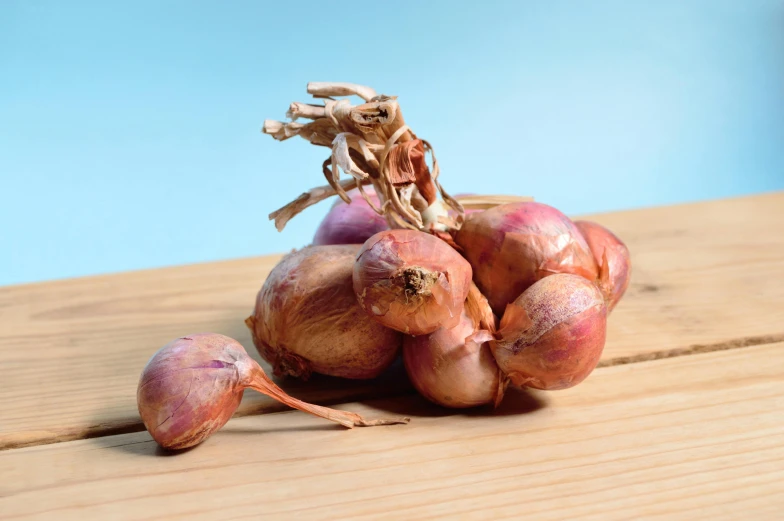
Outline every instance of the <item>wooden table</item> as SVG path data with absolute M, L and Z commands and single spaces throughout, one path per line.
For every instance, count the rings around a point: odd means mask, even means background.
M 411 519 L 427 518 L 626 519 L 783 519 L 784 508 L 784 193 L 592 216 L 617 232 L 632 250 L 634 273 L 629 291 L 612 316 L 602 366 L 577 388 L 554 392 L 511 393 L 497 411 L 449 411 L 432 406 L 413 393 L 398 365 L 377 382 L 348 382 L 318 377 L 305 384 L 287 381 L 283 385 L 295 396 L 371 415 L 407 414 L 413 418 L 409 425 L 347 430 L 282 406 L 248 391 L 237 415 L 224 429 L 196 449 L 171 456 L 158 449 L 142 426 L 134 403 L 138 375 L 151 354 L 168 340 L 196 331 L 214 331 L 237 338 L 256 357 L 243 320 L 250 312 L 256 291 L 279 257 L 267 257 L 0 288 L 0 516 L 4 519 L 145 519 L 366 518 Z

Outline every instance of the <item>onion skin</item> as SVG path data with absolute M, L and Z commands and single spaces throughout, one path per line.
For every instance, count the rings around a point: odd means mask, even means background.
M 498 365 L 515 386 L 551 390 L 565 389 L 576 385 L 585 379 L 597 365 L 605 343 L 607 310 L 602 293 L 595 284 L 579 276 L 568 274 L 556 274 L 538 281 L 528 289 L 505 310 L 495 342 L 491 342 L 491 348 Z
M 574 221 L 576 225 L 583 235 L 590 248 L 599 267 L 599 286 L 604 294 L 608 307 L 608 311 L 612 311 L 624 294 L 629 284 L 631 276 L 631 260 L 629 251 L 623 242 L 608 229 L 597 223 L 590 221 Z
M 444 241 L 432 235 L 419 231 L 398 229 L 380 232 L 372 237 L 362 246 L 354 266 L 353 287 L 360 305 L 372 317 L 380 323 L 397 331 L 413 335 L 423 335 L 432 333 L 441 327 L 450 328 L 455 326 L 460 320 L 464 302 L 470 288 L 472 273 L 470 264 L 458 253 Z
M 484 310 L 474 311 L 471 306 L 466 306 L 459 323 L 451 329 L 441 328 L 429 335 L 413 337 L 405 336 L 403 348 L 403 359 L 409 379 L 420 394 L 432 402 L 449 408 L 468 408 L 492 403 L 496 406 L 502 399 L 508 380 L 501 372 L 490 350 L 488 341 L 492 339 L 495 319 L 485 298 L 479 295 Z M 486 316 L 489 324 L 483 321 Z
M 152 357 L 142 372 L 137 391 L 137 404 L 144 425 L 158 444 L 167 449 L 182 449 L 196 445 L 221 428 L 233 415 L 240 403 L 244 389 L 250 384 L 252 367 L 255 363 L 237 341 L 222 335 L 207 333 L 199 333 L 176 339 L 163 347 Z
M 276 376 L 287 375 L 307 379 L 312 372 L 352 379 L 369 379 L 378 376 L 394 361 L 402 344 L 402 336 L 371 319 L 358 304 L 352 288 L 353 267 L 360 245 L 330 245 L 326 246 L 310 246 L 285 256 L 271 272 L 258 294 L 253 315 L 246 320 L 255 345 L 264 359 L 272 365 Z
M 357 244 L 362 244 L 374 234 L 390 228 L 384 216 L 378 214 L 361 195 L 357 189 L 347 192 L 353 201 L 349 204 L 341 200 L 337 201 L 318 227 L 312 245 Z M 372 187 L 367 187 L 365 191 L 376 206 L 380 208 L 380 202 Z
M 474 271 L 474 281 L 489 301 L 494 312 L 500 315 L 504 312 L 505 306 L 538 280 L 555 273 L 572 273 L 593 281 L 597 279 L 598 267 L 588 245 L 580 232 L 571 220 L 555 208 L 536 202 L 522 202 L 505 204 L 467 216 L 464 224 L 455 234 L 455 241 L 463 250 Z

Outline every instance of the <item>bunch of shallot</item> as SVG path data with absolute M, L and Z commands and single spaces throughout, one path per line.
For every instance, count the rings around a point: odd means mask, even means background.
M 598 223 L 572 220 L 557 209 L 522 197 L 465 195 L 451 198 L 438 180 L 439 169 L 431 144 L 417 137 L 405 123 L 397 98 L 378 94 L 368 86 L 340 83 L 309 83 L 307 91 L 323 104 L 292 103 L 287 114 L 290 122 L 266 121 L 262 131 L 281 141 L 298 135 L 316 145 L 328 147 L 331 153 L 321 168 L 329 185 L 314 188 L 270 215 L 279 229 L 302 210 L 332 195 L 341 196 L 319 227 L 312 245 L 286 256 L 273 271 L 259 293 L 254 314 L 247 321 L 259 352 L 280 372 L 305 378 L 312 372 L 356 378 L 371 378 L 393 359 L 401 344 L 404 364 L 412 384 L 427 399 L 450 408 L 500 403 L 507 385 L 547 390 L 566 389 L 583 381 L 597 365 L 605 343 L 607 317 L 627 289 L 631 269 L 628 249 L 616 236 Z M 339 244 L 357 249 L 351 261 L 344 252 L 339 269 L 337 260 Z M 360 97 L 365 103 L 353 106 L 346 96 Z M 371 333 L 367 318 L 383 329 Z M 365 319 L 346 320 L 362 312 Z M 351 288 L 356 299 L 346 298 Z M 349 264 L 354 274 L 348 282 Z
M 598 223 L 571 220 L 557 209 L 522 197 L 466 195 L 452 198 L 438 182 L 439 167 L 430 144 L 420 139 L 406 125 L 396 98 L 377 94 L 369 87 L 339 83 L 310 83 L 307 90 L 324 104 L 293 103 L 287 113 L 292 122 L 265 121 L 263 130 L 280 141 L 298 135 L 331 151 L 321 168 L 329 184 L 312 189 L 270 215 L 279 230 L 300 211 L 333 195 L 340 196 L 316 231 L 312 244 L 286 255 L 270 273 L 258 293 L 252 315 L 245 320 L 259 354 L 271 365 L 276 376 L 307 379 L 314 373 L 353 379 L 375 379 L 400 356 L 413 386 L 426 399 L 446 407 L 461 408 L 500 404 L 508 386 L 556 391 L 581 383 L 596 367 L 605 344 L 607 317 L 626 291 L 631 271 L 629 252 L 621 240 Z M 400 423 L 408 419 L 372 420 L 295 400 L 275 385 L 236 341 L 219 335 L 205 334 L 180 338 L 157 352 L 143 372 L 138 391 L 139 410 L 146 427 L 162 447 L 177 448 L 192 447 L 223 426 L 238 407 L 244 389 L 250 387 L 291 406 L 348 426 Z M 366 103 L 354 106 L 343 96 L 360 96 Z

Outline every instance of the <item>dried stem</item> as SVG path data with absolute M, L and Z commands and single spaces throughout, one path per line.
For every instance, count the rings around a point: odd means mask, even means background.
M 372 88 L 356 84 L 312 82 L 307 85 L 307 92 L 317 98 L 326 98 L 323 105 L 293 102 L 286 115 L 291 119 L 304 118 L 312 121 L 306 123 L 265 121 L 262 131 L 278 140 L 285 140 L 297 135 L 316 145 L 329 147 L 332 155 L 322 164 L 322 172 L 330 185 L 313 189 L 301 195 L 297 199 L 270 215 L 279 231 L 294 216 L 309 206 L 336 194 L 347 203 L 351 201 L 346 191 L 364 184 L 373 184 L 382 206 L 370 205 L 379 213 L 385 215 L 391 227 L 415 229 L 435 233 L 445 239 L 445 233 L 459 228 L 463 221 L 464 208 L 488 208 L 502 203 L 499 195 L 458 201 L 447 194 L 438 179 L 440 171 L 431 143 L 418 139 L 406 124 L 396 97 L 379 95 Z M 366 102 L 355 107 L 346 99 L 333 99 L 342 96 L 357 96 Z M 346 181 L 339 181 L 341 171 L 353 178 Z M 360 188 L 360 194 L 370 203 L 370 198 Z M 427 165 L 426 156 L 429 151 L 432 165 Z
M 409 423 L 410 418 L 398 418 L 369 420 L 356 413 L 333 409 L 308 403 L 290 396 L 272 381 L 257 363 L 249 387 L 259 392 L 275 399 L 288 406 L 340 424 L 348 428 L 352 428 L 356 426 L 374 426 Z
M 290 106 L 289 110 L 285 116 L 294 120 L 301 117 L 313 120 L 326 117 L 326 110 L 324 105 L 314 105 L 297 102 L 293 102 Z
M 282 231 L 287 222 L 293 217 L 308 207 L 313 205 L 339 193 L 331 186 L 327 185 L 314 188 L 302 194 L 296 199 L 283 207 L 273 212 L 269 216 L 270 220 L 274 220 L 277 231 Z M 339 181 L 340 189 L 347 191 L 357 187 L 358 181 L 354 178 Z M 363 181 L 362 184 L 369 184 Z
M 376 96 L 376 92 L 372 88 L 360 85 L 349 83 L 317 82 L 310 82 L 307 86 L 307 92 L 316 97 L 324 97 L 345 96 L 356 95 L 368 102 Z

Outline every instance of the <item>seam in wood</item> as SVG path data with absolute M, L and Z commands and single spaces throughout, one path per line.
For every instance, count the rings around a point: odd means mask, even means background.
M 107 424 L 101 424 L 81 429 L 74 429 L 69 432 L 49 433 L 12 433 L 0 436 L 0 451 L 56 443 L 139 432 L 146 430 L 140 420 L 136 419 Z M 617 357 L 600 361 L 596 368 L 603 368 L 684 356 L 694 355 L 750 347 L 780 342 L 784 342 L 784 334 L 774 334 L 739 338 L 713 344 L 695 344 L 687 347 L 664 350 L 623 357 Z M 371 392 L 361 393 L 350 396 L 350 401 L 360 401 L 372 399 L 382 399 L 408 395 L 415 391 L 411 386 L 403 390 L 399 388 L 383 391 L 375 390 Z M 271 404 L 267 406 L 240 411 L 233 416 L 234 418 L 252 415 L 276 413 L 292 410 L 283 404 Z M 346 403 L 345 398 L 337 398 L 318 402 L 322 405 L 334 405 Z
M 688 347 L 657 351 L 624 357 L 618 357 L 600 361 L 596 368 L 616 366 L 662 359 L 735 349 L 780 342 L 784 341 L 784 334 L 778 334 L 776 335 L 766 335 L 740 338 L 713 344 L 695 344 Z

